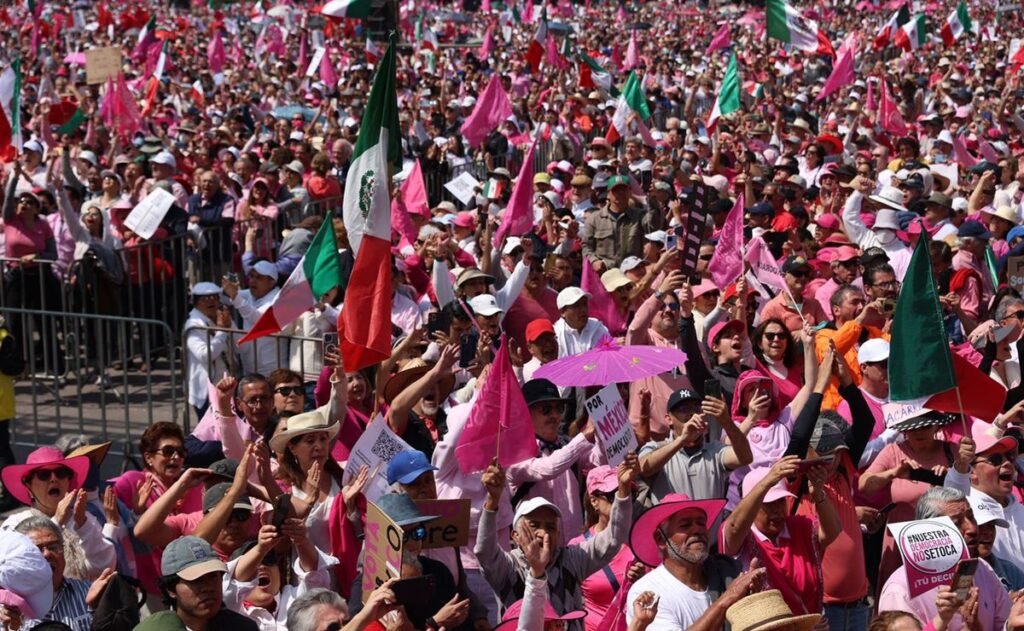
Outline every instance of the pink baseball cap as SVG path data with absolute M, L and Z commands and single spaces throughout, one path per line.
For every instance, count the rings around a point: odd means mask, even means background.
M 1010 436 L 995 437 L 992 432 L 996 431 L 993 424 L 975 420 L 971 428 L 972 439 L 975 443 L 975 450 L 977 455 L 983 455 L 984 453 L 997 450 L 1001 451 L 1017 447 L 1017 440 Z
M 828 213 L 820 216 L 814 221 L 819 227 L 832 230 L 838 230 L 840 227 L 840 223 L 838 217 L 834 214 Z
M 756 485 L 760 483 L 770 472 L 770 467 L 760 467 L 749 471 L 743 479 L 742 486 L 742 494 L 744 498 L 751 493 Z M 784 481 L 779 480 L 767 493 L 763 500 L 764 505 L 787 497 L 796 497 L 787 488 Z
M 591 470 L 587 475 L 586 484 L 587 493 L 592 494 L 596 492 L 601 493 L 609 493 L 617 491 L 618 487 L 618 478 L 615 469 L 608 465 L 601 465 Z
M 452 223 L 457 227 L 471 229 L 475 227 L 476 223 L 476 214 L 470 211 L 463 211 L 458 213 Z
M 720 288 L 710 279 L 704 278 L 699 285 L 693 287 L 692 290 L 694 299 L 712 291 L 720 291 Z

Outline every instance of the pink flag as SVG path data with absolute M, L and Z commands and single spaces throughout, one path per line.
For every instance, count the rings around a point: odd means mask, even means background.
M 746 259 L 758 280 L 764 285 L 789 293 L 788 287 L 777 263 L 767 246 L 759 236 L 749 242 Z
M 742 192 L 738 197 L 723 226 L 718 243 L 708 267 L 716 284 L 723 288 L 734 281 L 743 274 L 743 231 L 744 197 Z
M 430 208 L 421 167 L 419 160 L 417 160 L 414 165 L 409 175 L 402 184 L 400 189 L 406 209 L 409 213 L 417 214 L 426 217 L 430 217 Z
M 609 294 L 592 265 L 585 261 L 582 267 L 581 278 L 581 288 L 591 296 L 589 302 L 589 312 L 596 318 L 605 324 L 612 336 L 617 336 L 625 333 L 627 326 L 626 318 L 617 310 L 613 297 Z
M 226 62 L 226 53 L 219 29 L 209 43 L 207 54 L 210 71 L 214 74 L 221 73 Z
M 908 129 L 895 101 L 891 97 L 886 83 L 883 76 L 880 86 L 881 95 L 880 108 L 880 122 L 884 130 L 892 134 L 899 136 L 907 135 Z
M 537 456 L 537 445 L 529 411 L 510 360 L 508 339 L 503 335 L 489 373 L 469 412 L 466 422 L 457 439 L 455 453 L 459 468 L 464 473 L 473 473 L 485 470 L 496 456 L 501 466 L 508 467 L 533 457 Z
M 503 121 L 513 114 L 508 95 L 505 91 L 499 73 L 494 73 L 483 93 L 478 100 L 473 111 L 463 124 L 461 130 L 469 145 L 474 147 L 480 145 L 491 131 L 498 127 Z
M 526 0 L 524 10 L 522 13 L 521 18 L 523 23 L 532 23 L 534 10 L 532 0 Z
M 623 68 L 623 63 L 622 52 L 617 42 L 613 44 L 613 45 L 610 57 L 611 61 L 616 68 L 621 71 Z
M 954 155 L 955 161 L 964 168 L 970 168 L 978 164 L 979 161 L 967 150 L 961 135 L 955 133 L 952 137 L 953 141 Z
M 705 57 L 711 55 L 714 51 L 727 48 L 731 46 L 731 35 L 730 24 L 726 23 L 719 29 L 713 37 L 705 53 Z
M 604 617 L 599 623 L 597 627 L 597 631 L 627 631 L 625 608 L 628 604 L 626 599 L 629 591 L 632 585 L 632 581 L 627 577 L 616 594 L 608 608 Z
M 101 109 L 101 116 L 108 127 L 117 129 L 118 134 L 124 137 L 130 137 L 141 128 L 141 115 L 134 98 L 125 81 L 124 75 L 119 72 L 117 82 L 113 84 L 108 79 L 107 91 Z
M 554 37 L 547 37 L 545 43 L 545 57 L 544 61 L 548 68 L 558 70 L 564 70 L 568 69 L 568 62 L 559 52 L 557 43 Z
M 874 89 L 874 81 L 867 81 L 867 91 L 865 101 L 865 109 L 868 111 L 876 111 L 877 107 L 877 103 L 875 98 Z
M 634 28 L 631 32 L 630 38 L 626 53 L 624 64 L 624 70 L 628 71 L 638 67 L 640 63 L 639 54 L 637 47 L 636 35 L 636 31 Z
M 620 25 L 625 25 L 629 18 L 628 14 L 625 9 L 624 5 L 620 4 L 618 9 L 616 13 L 616 19 Z
M 494 47 L 494 41 L 493 34 L 494 26 L 493 24 L 489 26 L 484 35 L 480 50 L 480 60 L 488 59 L 493 51 Z
M 297 66 L 300 75 L 304 75 L 309 62 L 308 55 L 307 38 L 303 32 L 300 36 L 300 43 Z
M 822 100 L 842 87 L 853 83 L 855 79 L 854 62 L 856 54 L 856 34 L 851 34 L 839 49 L 837 56 L 837 60 L 830 75 L 816 100 Z
M 99 114 L 104 123 L 107 128 L 113 128 L 115 112 L 114 104 L 115 96 L 115 89 L 112 77 L 108 77 L 99 106 Z
M 399 245 L 412 245 L 417 239 L 418 233 L 409 216 L 404 197 L 400 198 L 397 196 L 392 199 L 390 213 L 392 230 L 401 236 L 403 242 Z
M 329 91 L 333 91 L 338 85 L 339 78 L 334 70 L 331 62 L 329 50 L 325 50 L 324 54 L 321 59 L 319 70 L 319 74 L 321 79 Z
M 485 13 L 490 13 L 491 11 L 491 4 L 490 0 L 482 0 L 481 5 L 481 10 Z
M 531 144 L 522 162 L 522 167 L 514 187 L 508 204 L 502 216 L 502 220 L 494 236 L 494 243 L 500 243 L 505 236 L 519 236 L 529 231 L 533 224 L 533 186 L 532 167 L 534 154 L 540 135 L 538 135 Z
M 978 146 L 978 151 L 984 160 L 990 162 L 995 163 L 999 163 L 999 157 L 996 151 L 988 141 L 982 137 L 979 137 Z

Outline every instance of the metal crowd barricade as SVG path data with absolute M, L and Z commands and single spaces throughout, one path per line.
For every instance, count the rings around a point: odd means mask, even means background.
M 156 421 L 174 421 L 178 419 L 182 398 L 179 359 L 175 353 L 168 354 L 168 365 L 159 370 L 153 369 L 152 329 L 158 329 L 164 338 L 173 339 L 167 323 L 155 320 L 94 314 L 22 309 L 4 306 L 2 310 L 8 319 L 19 318 L 25 325 L 15 336 L 27 367 L 23 376 L 15 380 L 16 419 L 12 425 L 13 444 L 29 447 L 53 443 L 60 435 L 80 432 L 94 441 L 113 441 L 112 453 L 126 458 L 134 455 L 136 441 L 146 427 Z M 55 364 L 45 344 L 41 357 L 36 342 L 39 338 L 62 349 Z M 59 337 L 50 337 L 52 331 L 60 331 Z
M 225 370 L 233 376 L 240 378 L 244 375 L 259 371 L 255 370 L 266 358 L 267 346 L 271 347 L 269 352 L 273 353 L 273 367 L 293 370 L 303 376 L 304 383 L 316 382 L 322 368 L 322 338 L 297 335 L 275 334 L 239 345 L 238 341 L 247 331 L 241 329 L 213 327 L 190 327 L 182 332 L 183 365 L 186 376 L 184 380 L 185 400 L 188 400 L 189 377 L 192 369 L 193 356 L 188 346 L 189 336 L 194 333 L 198 335 L 198 340 L 205 349 L 206 361 L 206 373 L 214 384 L 222 377 Z M 221 332 L 227 333 L 227 341 L 222 355 L 212 356 L 211 351 L 214 335 Z M 189 414 L 185 413 L 185 427 L 189 427 Z M 269 371 L 259 373 L 269 378 Z

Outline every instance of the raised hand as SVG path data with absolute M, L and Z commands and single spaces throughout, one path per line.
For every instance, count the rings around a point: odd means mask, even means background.
M 116 527 L 120 524 L 120 513 L 118 508 L 116 494 L 115 496 L 113 485 L 109 485 L 106 489 L 103 496 L 103 508 L 106 521 Z
M 535 533 L 530 527 L 526 519 L 520 519 L 516 527 L 517 539 L 517 544 L 521 549 L 534 578 L 540 578 L 545 575 L 547 567 L 554 555 L 550 536 L 548 532 Z

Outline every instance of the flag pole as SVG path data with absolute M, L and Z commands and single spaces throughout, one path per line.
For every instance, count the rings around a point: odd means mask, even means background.
M 963 432 L 965 437 L 970 437 L 966 421 L 966 416 L 963 405 L 961 396 L 960 387 L 958 384 L 955 388 L 957 399 L 958 406 L 960 411 L 961 420 Z

